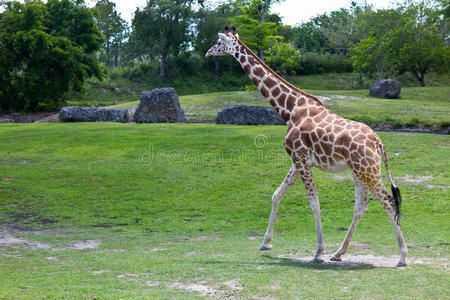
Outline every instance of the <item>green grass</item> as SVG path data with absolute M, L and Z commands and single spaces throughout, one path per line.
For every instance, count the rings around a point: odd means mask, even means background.
M 397 99 L 381 99 L 369 96 L 367 90 L 345 91 L 311 91 L 311 93 L 318 95 L 331 95 L 332 100 L 325 103 L 332 111 L 347 118 L 362 121 L 372 126 L 379 126 L 379 124 L 389 124 L 395 128 L 404 126 L 411 127 L 420 127 L 424 125 L 433 128 L 445 128 L 450 126 L 450 86 L 444 87 L 428 87 L 422 88 L 416 87 L 402 88 L 401 96 Z M 356 97 L 356 99 L 349 98 L 345 99 L 333 99 L 333 95 L 339 95 Z
M 213 289 L 221 295 L 247 299 L 254 297 L 294 298 L 437 299 L 448 298 L 448 267 L 449 207 L 448 196 L 450 161 L 448 157 L 450 137 L 442 135 L 391 133 L 380 133 L 388 151 L 391 172 L 396 176 L 404 198 L 401 223 L 409 248 L 410 266 L 402 269 L 374 267 L 364 264 L 345 266 L 304 262 L 297 258 L 312 257 L 315 249 L 314 221 L 300 181 L 282 199 L 275 228 L 274 249 L 269 252 L 257 252 L 267 225 L 273 192 L 283 179 L 290 165 L 282 146 L 285 130 L 284 126 L 235 126 L 200 124 L 140 124 L 85 123 L 81 124 L 0 124 L 0 212 L 0 236 L 21 238 L 22 242 L 0 248 L 0 298 L 12 299 L 45 298 L 147 298 L 168 299 L 201 297 L 200 292 L 190 291 L 194 286 Z M 337 249 L 352 218 L 353 183 L 349 171 L 339 176 L 315 170 L 314 174 L 319 191 L 327 257 Z M 360 223 L 348 252 L 349 255 L 372 255 L 380 259 L 393 257 L 392 267 L 398 255 L 398 247 L 386 214 L 379 203 L 370 200 L 369 210 Z M 93 248 L 75 249 L 69 245 L 94 240 Z M 239 287 L 230 288 L 230 281 Z
M 325 96 L 331 99 L 325 101 L 325 105 L 334 112 L 344 117 L 364 122 L 373 127 L 389 125 L 394 128 L 409 127 L 416 128 L 426 126 L 433 129 L 446 128 L 450 126 L 450 86 L 445 87 L 403 88 L 400 99 L 381 99 L 370 96 L 366 90 L 355 90 L 347 91 L 337 90 L 325 91 L 305 90 L 314 95 Z M 213 122 L 218 112 L 228 106 L 239 104 L 265 106 L 271 106 L 258 91 L 237 91 L 194 95 L 180 96 L 180 103 L 189 119 L 200 121 Z M 134 101 L 117 105 L 113 107 L 126 107 L 137 106 L 140 101 Z

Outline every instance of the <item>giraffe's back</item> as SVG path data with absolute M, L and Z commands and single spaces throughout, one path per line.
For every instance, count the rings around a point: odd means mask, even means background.
M 370 171 L 379 172 L 380 158 L 377 148 L 381 141 L 374 131 L 365 124 L 350 120 L 345 119 L 335 114 L 323 107 L 314 107 L 311 109 L 306 109 L 299 107 L 293 114 L 288 130 L 285 141 L 285 146 L 287 151 L 295 161 L 296 156 L 305 157 L 311 165 L 328 172 L 340 172 L 350 167 L 354 173 Z

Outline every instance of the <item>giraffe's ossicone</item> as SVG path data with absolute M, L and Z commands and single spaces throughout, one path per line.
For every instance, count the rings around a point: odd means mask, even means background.
M 318 245 L 314 260 L 319 261 L 324 248 L 319 201 L 311 169 L 315 167 L 327 172 L 340 172 L 350 168 L 355 182 L 355 207 L 352 223 L 342 244 L 330 260 L 340 260 L 346 251 L 352 236 L 361 218 L 368 208 L 368 190 L 372 193 L 381 203 L 389 216 L 393 225 L 400 249 L 400 259 L 397 266 L 406 266 L 407 249 L 399 223 L 401 198 L 399 190 L 395 185 L 389 171 L 387 161 L 385 148 L 381 140 L 373 130 L 365 124 L 343 118 L 327 109 L 318 98 L 302 91 L 289 83 L 271 69 L 231 32 L 226 29 L 224 33 L 219 33 L 219 41 L 208 50 L 205 57 L 229 55 L 233 55 L 262 94 L 285 120 L 288 127 L 284 143 L 285 148 L 293 163 L 285 179 L 274 193 L 272 199 L 272 209 L 267 230 L 260 250 L 268 250 L 272 248 L 271 242 L 273 235 L 273 230 L 277 209 L 283 195 L 297 179 L 301 178 L 305 186 L 314 216 L 318 241 Z M 382 182 L 381 169 L 381 161 L 383 161 L 390 179 L 393 196 L 389 193 Z

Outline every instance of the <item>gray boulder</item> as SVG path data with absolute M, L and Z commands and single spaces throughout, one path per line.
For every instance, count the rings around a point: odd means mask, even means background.
M 116 122 L 120 122 L 124 123 L 130 121 L 130 115 L 128 109 L 116 108 L 100 108 L 88 107 L 68 106 L 61 109 L 59 113 L 59 119 L 64 122 L 97 122 L 101 121 Z
M 140 95 L 141 100 L 134 114 L 134 120 L 138 123 L 168 123 L 187 122 L 184 112 L 181 107 L 179 101 L 177 94 L 173 88 L 158 88 L 151 91 L 144 92 Z
M 226 108 L 218 112 L 215 122 L 218 124 L 226 124 L 249 125 L 286 125 L 286 123 L 276 111 L 274 108 L 268 107 L 257 106 L 237 105 L 233 105 Z
M 370 95 L 381 98 L 387 98 L 389 99 L 398 97 L 401 91 L 401 85 L 399 81 L 392 79 L 384 79 L 375 83 L 370 89 Z

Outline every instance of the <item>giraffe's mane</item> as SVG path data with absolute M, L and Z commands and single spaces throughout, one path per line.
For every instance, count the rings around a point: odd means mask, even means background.
M 248 52 L 252 54 L 257 61 L 269 72 L 276 78 L 281 82 L 283 83 L 292 89 L 293 89 L 303 95 L 312 99 L 319 103 L 320 105 L 325 107 L 325 105 L 315 96 L 307 93 L 303 91 L 296 87 L 292 84 L 287 81 L 274 71 L 263 61 L 250 49 L 237 37 L 233 35 L 233 36 Z

